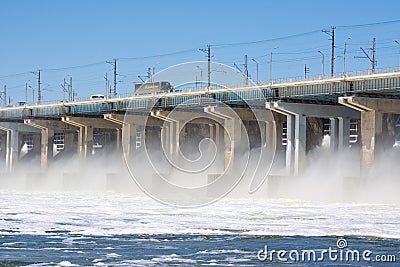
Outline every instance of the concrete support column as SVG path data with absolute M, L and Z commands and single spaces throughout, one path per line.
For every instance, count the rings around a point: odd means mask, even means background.
M 164 126 L 163 126 L 161 134 L 167 135 L 167 140 L 166 144 L 168 148 L 168 156 L 170 160 L 176 164 L 177 164 L 179 159 L 179 155 L 180 147 L 179 149 L 180 122 L 165 115 L 158 111 L 156 112 L 152 111 L 154 112 L 151 112 L 151 116 L 161 120 L 164 121 Z M 165 126 L 168 126 L 168 129 L 164 129 Z
M 88 129 L 89 127 L 81 122 L 81 118 L 66 117 L 62 117 L 62 121 L 65 123 L 78 127 L 79 131 L 78 132 L 78 154 L 80 158 L 86 159 L 88 155 L 88 149 L 90 146 L 90 150 L 89 153 L 92 153 L 93 145 L 93 128 Z M 78 118 L 78 121 L 74 120 Z M 89 145 L 87 144 L 90 143 Z
M 126 124 L 128 125 L 123 125 L 122 130 L 122 144 L 124 152 L 124 156 L 127 158 L 129 158 L 132 152 L 132 151 L 136 149 L 136 140 L 137 126 L 133 124 Z
M 276 153 L 279 153 L 284 150 L 283 149 L 282 142 L 283 144 L 283 119 L 281 115 L 281 114 L 277 113 L 279 114 L 274 115 L 275 132 L 276 142 Z M 275 117 L 279 117 L 279 119 L 277 118 Z M 278 115 L 280 116 L 275 116 Z
M 338 131 L 338 150 L 339 152 L 349 148 L 350 140 L 350 118 L 338 118 L 338 124 L 339 122 Z
M 40 129 L 41 133 L 41 138 L 40 140 L 41 144 L 41 148 L 40 152 L 41 156 L 41 169 L 43 170 L 47 170 L 48 166 L 48 162 L 53 158 L 53 151 L 54 133 L 54 129 L 45 126 L 41 123 L 39 123 L 33 120 L 28 119 L 23 122 L 27 125 Z
M 286 174 L 288 175 L 292 175 L 294 168 L 294 152 L 295 144 L 294 146 L 295 140 L 294 136 L 295 136 L 294 130 L 295 132 L 295 119 L 293 115 L 287 114 L 286 113 L 287 123 L 286 127 L 287 131 L 286 136 L 287 140 L 286 147 L 286 165 L 285 163 L 286 169 Z
M 48 166 L 48 162 L 52 159 L 53 155 L 53 148 L 54 134 L 54 130 L 47 128 L 45 128 L 41 130 L 41 168 L 42 170 L 46 170 Z
M 166 125 L 161 127 L 161 142 L 162 148 L 165 154 L 171 157 L 171 152 L 169 140 L 170 140 L 170 134 L 169 127 L 171 127 Z
M 1 154 L 0 158 L 4 158 L 4 162 L 6 157 L 6 152 L 7 136 L 7 132 L 5 131 L 1 131 L 0 129 L 1 137 L 1 144 L 0 149 L 2 156 Z
M 117 128 L 117 139 L 120 138 L 120 140 L 117 140 L 117 146 L 122 145 L 124 156 L 127 158 L 129 158 L 134 150 L 136 150 L 136 140 L 137 128 L 139 121 L 142 121 L 144 117 L 140 118 L 137 116 L 129 115 L 109 114 L 105 114 L 104 117 L 105 120 L 115 123 L 121 126 L 121 129 Z M 142 124 L 146 123 L 143 120 Z M 121 151 L 121 149 L 118 150 Z
M 215 125 L 213 124 L 208 124 L 209 126 L 209 137 L 210 139 L 215 141 Z
M 85 141 L 83 144 L 83 157 L 85 158 L 90 157 L 93 153 L 93 127 L 91 126 L 85 126 L 84 129 L 84 135 Z
M 122 149 L 121 147 L 122 145 L 122 129 L 117 128 L 116 131 L 116 149 L 119 153 Z
M 366 112 L 361 112 L 361 169 L 363 175 L 367 175 L 373 164 L 376 150 L 382 149 L 382 113 L 378 111 L 373 110 Z
M 17 164 L 19 159 L 20 149 L 20 132 L 32 133 L 36 133 L 41 131 L 36 128 L 23 124 L 25 123 L 4 122 L 0 122 L 0 129 L 6 132 L 6 169 L 11 172 Z
M 64 134 L 64 153 L 71 153 L 77 146 L 74 141 L 75 138 L 74 137 L 75 133 L 73 132 L 69 132 L 65 131 Z
M 221 128 L 219 124 L 218 123 L 214 125 L 215 129 L 215 142 L 218 147 L 220 144 L 220 128 Z
M 222 120 L 224 129 L 225 127 L 224 136 L 224 168 L 227 172 L 232 171 L 235 166 L 237 158 L 238 158 L 240 150 L 240 143 L 242 135 L 242 126 L 241 121 L 237 118 L 231 115 L 225 113 L 223 109 L 219 110 L 214 107 L 206 107 L 204 110 L 205 112 Z
M 19 132 L 16 130 L 8 130 L 7 132 L 6 157 L 6 167 L 8 171 L 11 171 L 18 162 L 19 156 Z
M 265 122 L 259 121 L 261 122 L 258 122 L 260 128 L 261 134 L 260 132 L 261 143 L 261 147 L 266 147 L 269 138 L 267 137 L 270 135 L 271 129 L 271 125 L 274 130 L 274 125 L 270 123 L 273 123 L 271 122 Z
M 325 118 L 331 119 L 331 125 L 333 128 L 331 147 L 334 152 L 339 142 L 339 133 L 350 133 L 343 129 L 344 123 L 339 123 L 339 118 L 359 118 L 360 114 L 352 110 L 341 106 L 308 104 L 298 103 L 288 103 L 277 101 L 278 102 L 266 103 L 266 108 L 279 113 L 285 115 L 287 120 L 287 136 L 286 159 L 286 173 L 290 175 L 300 175 L 303 171 L 306 165 L 306 130 L 307 132 L 306 121 L 306 117 Z M 344 138 L 340 140 L 346 140 Z
M 350 125 L 350 119 L 348 118 L 338 117 L 340 118 L 330 118 L 330 148 L 332 152 L 339 152 L 344 150 L 348 148 L 349 147 Z
M 331 152 L 336 152 L 338 151 L 339 143 L 339 119 L 337 118 L 330 118 L 330 148 Z M 342 128 L 341 132 L 343 132 L 343 126 L 340 128 Z
M 78 117 L 62 117 L 61 120 L 64 123 L 78 127 L 79 131 L 78 136 L 78 152 L 80 157 L 85 158 L 89 157 L 93 151 L 93 132 L 94 128 L 99 129 L 120 129 L 121 127 L 117 122 L 113 122 L 102 118 Z
M 78 126 L 78 141 L 77 152 L 80 158 L 83 158 L 87 156 L 84 156 L 84 139 L 85 141 L 84 134 L 84 126 Z
M 297 176 L 301 174 L 306 165 L 306 119 L 305 115 L 299 114 L 297 114 L 293 117 L 295 117 L 295 144 L 294 165 L 294 175 Z
M 361 173 L 364 177 L 369 175 L 376 155 L 378 151 L 384 151 L 383 132 L 383 113 L 394 114 L 400 114 L 400 99 L 385 99 L 361 97 L 351 96 L 353 97 L 339 97 L 339 103 L 349 107 L 360 112 L 361 114 L 361 148 L 360 155 L 361 153 L 360 161 Z

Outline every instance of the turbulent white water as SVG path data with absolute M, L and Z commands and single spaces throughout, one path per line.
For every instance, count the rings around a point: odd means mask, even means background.
M 302 201 L 279 199 L 224 199 L 214 204 L 200 208 L 186 209 L 177 209 L 160 204 L 147 197 L 136 197 L 128 194 L 106 193 L 60 192 L 33 192 L 1 191 L 0 196 L 0 231 L 2 235 L 16 234 L 45 235 L 50 233 L 66 231 L 72 234 L 102 236 L 133 234 L 201 234 L 208 235 L 231 234 L 239 235 L 320 236 L 339 236 L 343 235 L 372 236 L 394 238 L 400 238 L 400 206 L 384 204 L 319 203 L 315 201 Z

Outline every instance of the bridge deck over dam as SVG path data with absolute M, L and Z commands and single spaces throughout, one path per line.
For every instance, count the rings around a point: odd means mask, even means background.
M 265 106 L 263 101 L 290 100 L 305 102 L 309 101 L 314 103 L 318 102 L 334 104 L 338 104 L 338 97 L 354 94 L 366 94 L 370 96 L 389 98 L 395 98 L 400 97 L 400 71 L 388 72 L 310 80 L 286 82 L 229 88 L 215 88 L 208 90 L 175 92 L 159 94 L 123 97 L 98 100 L 89 100 L 70 102 L 64 102 L 36 105 L 27 105 L 15 107 L 8 107 L 0 108 L 0 120 L 21 119 L 29 117 L 58 117 L 66 114 L 85 115 L 91 115 L 130 110 L 144 111 L 152 107 L 162 109 L 170 109 L 179 105 L 197 106 L 201 107 L 221 102 L 234 106 L 239 106 L 245 102 L 251 101 L 255 105 Z
M 400 71 L 393 71 L 311 80 L 293 81 L 228 88 L 215 88 L 146 95 L 136 95 L 96 100 L 88 100 L 7 107 L 0 108 L 0 134 L 7 170 L 11 170 L 20 157 L 22 146 L 39 148 L 41 167 L 46 170 L 48 162 L 53 160 L 53 146 L 61 135 L 64 143 L 59 147 L 69 147 L 85 159 L 95 147 L 96 129 L 102 129 L 104 133 L 108 131 L 117 148 L 130 147 L 125 153 L 133 153 L 140 145 L 140 133 L 147 127 L 153 127 L 153 138 L 159 138 L 156 144 L 168 143 L 168 153 L 173 157 L 179 154 L 182 125 L 181 120 L 168 118 L 168 114 L 178 107 L 184 108 L 180 113 L 183 118 L 188 118 L 196 114 L 205 113 L 216 118 L 217 122 L 205 119 L 193 121 L 184 135 L 190 139 L 192 133 L 200 133 L 205 137 L 213 139 L 225 149 L 225 157 L 235 157 L 235 146 L 239 146 L 246 128 L 252 146 L 274 146 L 282 158 L 287 175 L 300 175 L 307 164 L 307 153 L 312 147 L 321 143 L 324 132 L 323 124 L 329 124 L 330 146 L 333 153 L 349 147 L 350 121 L 356 121 L 358 132 L 362 173 L 368 173 L 377 152 L 395 142 L 400 124 L 396 122 L 400 113 Z M 257 117 L 248 113 L 263 110 L 271 110 L 272 117 L 265 117 L 257 124 Z M 234 109 L 238 117 L 226 112 L 226 107 Z M 223 133 L 226 128 L 234 129 L 235 135 Z M 143 122 L 143 117 L 150 117 L 150 125 Z M 131 116 L 131 121 L 124 121 L 124 114 Z M 231 143 L 228 138 L 235 139 Z M 238 124 L 238 118 L 243 120 Z M 270 142 L 275 138 L 277 142 Z

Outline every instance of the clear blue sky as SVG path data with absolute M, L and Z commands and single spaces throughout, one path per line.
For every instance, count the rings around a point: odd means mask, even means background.
M 205 55 L 197 50 L 212 44 L 213 61 L 230 65 L 243 63 L 244 54 L 248 54 L 250 74 L 255 78 L 255 64 L 249 59 L 254 58 L 259 62 L 260 80 L 269 80 L 269 53 L 274 47 L 274 77 L 302 76 L 304 63 L 310 68 L 310 75 L 321 75 L 321 56 L 316 50 L 321 50 L 325 55 L 325 74 L 329 73 L 330 45 L 329 36 L 320 31 L 333 25 L 338 26 L 336 30 L 336 52 L 335 71 L 343 72 L 343 47 L 347 36 L 353 37 L 348 42 L 348 70 L 364 70 L 370 67 L 369 59 L 358 59 L 353 56 L 362 56 L 360 46 L 370 49 L 372 36 L 377 38 L 377 67 L 399 66 L 400 45 L 394 43 L 393 39 L 400 39 L 400 22 L 358 27 L 350 26 L 364 24 L 399 20 L 400 1 L 265 1 L 208 0 L 202 1 L 133 1 L 70 0 L 66 1 L 46 0 L 37 1 L 3 0 L 1 4 L 0 17 L 1 46 L 0 53 L 0 87 L 6 85 L 13 102 L 25 99 L 25 83 L 29 81 L 31 87 L 36 87 L 35 75 L 28 72 L 42 70 L 43 93 L 44 101 L 60 99 L 62 79 L 68 75 L 73 77 L 78 97 L 86 97 L 92 93 L 104 93 L 105 82 L 103 78 L 106 72 L 112 76 L 112 67 L 106 60 L 118 59 L 118 92 L 132 92 L 133 83 L 139 81 L 137 75 L 145 75 L 148 67 L 156 67 L 156 72 L 175 64 L 191 61 L 206 60 Z M 299 37 L 255 43 L 250 42 L 289 36 L 302 33 L 310 33 Z M 171 55 L 166 55 L 174 52 L 183 52 Z M 82 67 L 94 63 L 98 64 Z

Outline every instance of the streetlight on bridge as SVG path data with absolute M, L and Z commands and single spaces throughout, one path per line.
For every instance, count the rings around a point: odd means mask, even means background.
M 197 64 L 196 69 L 197 67 L 200 71 L 200 88 L 202 91 L 203 85 L 203 69 L 199 66 Z
M 324 78 L 324 55 L 320 50 L 316 51 L 322 55 L 322 78 Z
M 280 46 L 277 46 L 273 48 L 270 53 L 270 84 L 272 85 L 273 80 L 272 77 L 272 59 L 273 51 L 279 47 Z
M 351 36 L 347 38 L 344 44 L 344 56 L 343 61 L 344 59 L 343 63 L 344 61 L 343 73 L 344 71 L 344 76 L 346 76 L 346 60 L 347 44 L 347 40 L 350 40 L 351 38 Z
M 394 39 L 394 43 L 398 44 L 400 47 L 400 45 L 399 41 L 395 40 Z M 399 61 L 400 63 L 400 58 Z M 399 53 L 400 55 L 400 52 Z
M 258 73 L 258 68 L 259 64 L 253 57 L 252 60 L 253 61 L 256 63 L 256 83 L 258 86 L 259 82 Z

